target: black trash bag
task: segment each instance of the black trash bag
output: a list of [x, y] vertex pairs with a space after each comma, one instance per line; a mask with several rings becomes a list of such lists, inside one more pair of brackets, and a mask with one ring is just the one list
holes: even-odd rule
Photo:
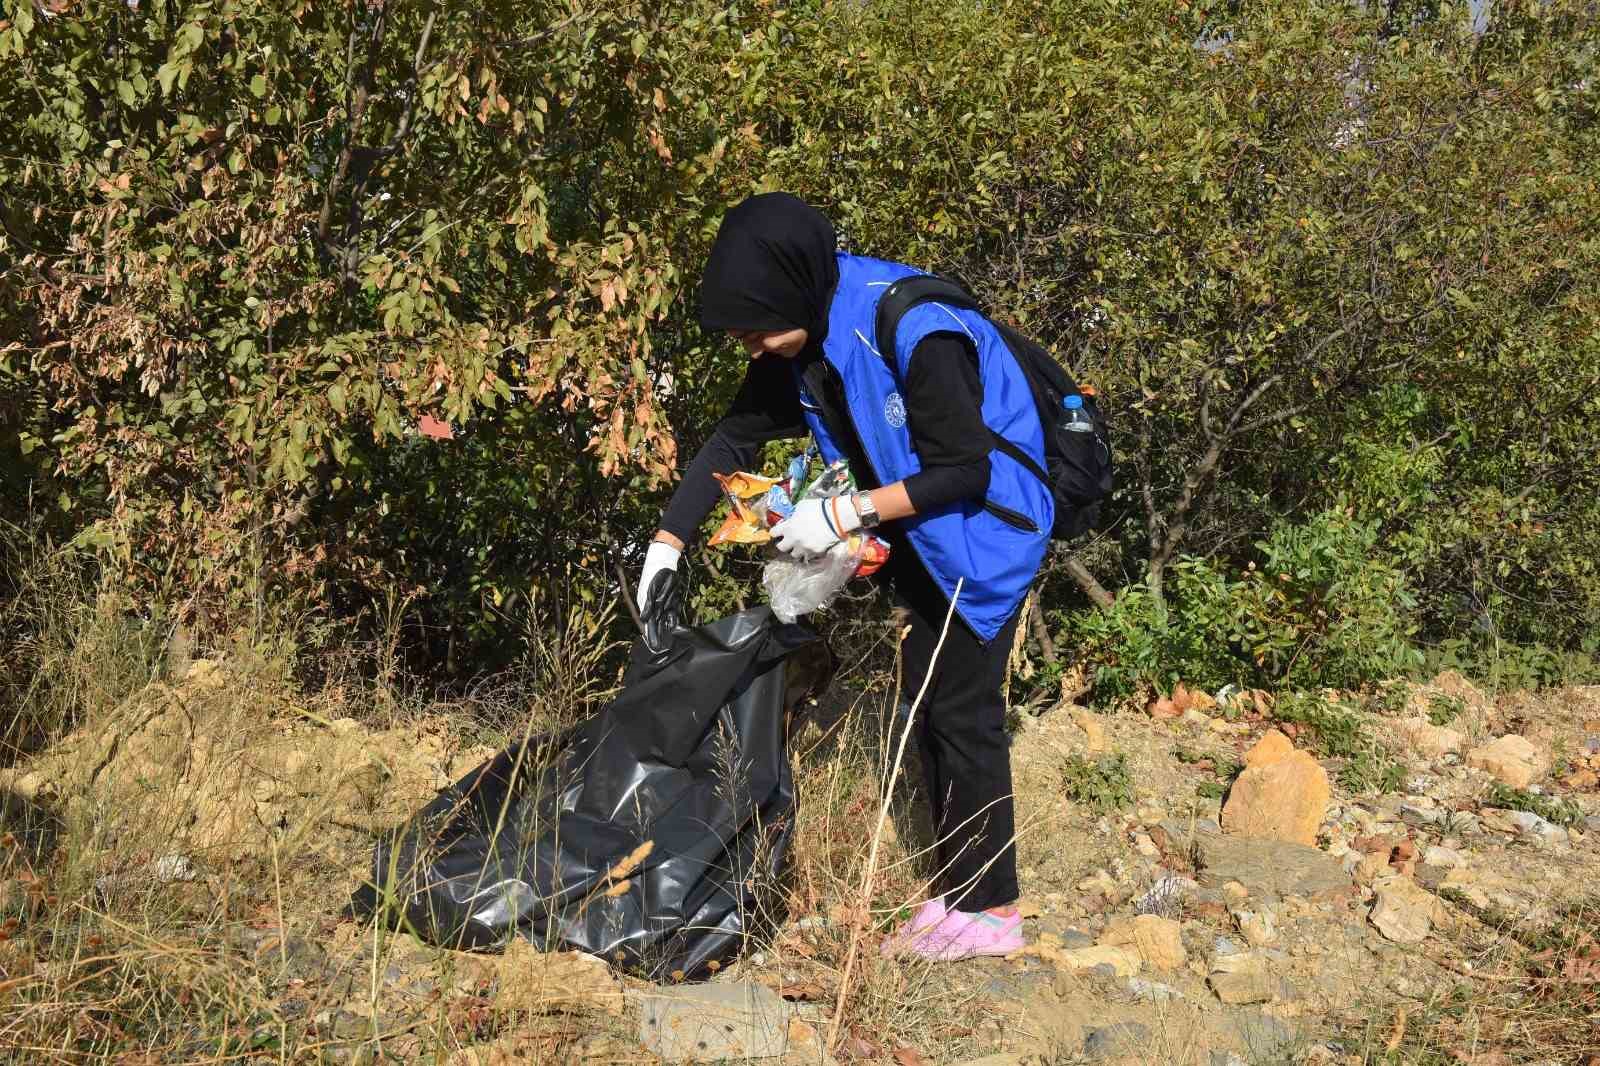
[[563, 736], [515, 744], [442, 793], [375, 851], [373, 882], [356, 901], [368, 910], [387, 900], [391, 915], [424, 939], [454, 948], [494, 948], [521, 934], [545, 950], [573, 949], [596, 954], [624, 969], [656, 978], [697, 978], [740, 953], [746, 938], [779, 919], [780, 886], [796, 816], [793, 780], [785, 745], [791, 713], [829, 680], [832, 661], [815, 630], [778, 623], [765, 606], [695, 628], [675, 627], [676, 597], [669, 588], [645, 623], [646, 637], [636, 642], [620, 695], [593, 718]]

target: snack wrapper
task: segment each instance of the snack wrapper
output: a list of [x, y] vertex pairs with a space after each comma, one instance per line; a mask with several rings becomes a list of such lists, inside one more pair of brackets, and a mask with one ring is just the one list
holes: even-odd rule
[[[811, 450], [791, 458], [781, 479], [747, 473], [715, 474], [729, 503], [729, 516], [708, 542], [713, 546], [728, 543], [768, 543], [771, 539], [770, 528], [791, 515], [797, 502], [810, 498], [826, 498], [855, 491], [855, 480], [843, 459], [824, 468], [813, 481], [807, 481], [813, 463]], [[852, 577], [867, 577], [881, 568], [889, 557], [889, 544], [871, 533], [857, 531], [817, 557], [800, 560], [780, 554], [768, 561], [763, 572], [763, 584], [775, 614], [786, 624], [829, 603]]]

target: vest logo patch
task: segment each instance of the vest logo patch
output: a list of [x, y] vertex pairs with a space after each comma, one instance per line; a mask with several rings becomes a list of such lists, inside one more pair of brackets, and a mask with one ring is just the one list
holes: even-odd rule
[[903, 427], [907, 420], [907, 412], [902, 398], [898, 392], [891, 392], [886, 398], [884, 408], [884, 417], [890, 426], [897, 429]]

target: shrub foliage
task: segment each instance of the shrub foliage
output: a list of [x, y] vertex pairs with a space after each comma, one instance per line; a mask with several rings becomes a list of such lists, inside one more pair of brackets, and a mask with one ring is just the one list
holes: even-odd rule
[[[350, 619], [401, 587], [460, 669], [515, 641], [529, 596], [555, 584], [582, 598], [615, 594], [612, 561], [634, 561], [679, 464], [739, 380], [742, 355], [693, 327], [692, 281], [722, 210], [755, 189], [788, 187], [833, 214], [851, 248], [948, 272], [1055, 349], [1107, 398], [1125, 473], [1108, 528], [1079, 554], [1119, 602], [1095, 616], [1053, 569], [1044, 588], [1115, 684], [1172, 676], [1345, 684], [1415, 666], [1418, 644], [1576, 652], [1600, 615], [1600, 329], [1600, 89], [1596, 14], [1583, 0], [1504, 0], [1481, 15], [1449, 5], [1188, 5], [946, 0], [932, 20], [856, 0], [476, 3], [219, 0], [70, 5], [0, 0], [0, 225], [0, 471], [8, 517], [81, 539], [135, 584], [181, 589], [185, 612], [222, 621], [266, 599], [293, 600]], [[724, 559], [708, 570], [705, 602], [731, 603], [745, 571]], [[453, 427], [450, 441], [419, 434], [425, 417]]]

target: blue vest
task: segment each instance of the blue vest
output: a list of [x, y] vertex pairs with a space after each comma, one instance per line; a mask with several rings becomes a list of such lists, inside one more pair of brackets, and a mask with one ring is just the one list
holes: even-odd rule
[[[894, 353], [879, 353], [875, 347], [875, 315], [879, 299], [890, 282], [919, 272], [900, 264], [839, 253], [839, 282], [830, 310], [823, 355], [841, 380], [848, 417], [879, 485], [888, 485], [922, 469], [912, 444], [901, 389], [916, 345], [931, 332], [964, 332], [977, 350], [984, 422], [1043, 466], [1043, 434], [1030, 386], [998, 331], [979, 313], [930, 302], [917, 305], [900, 319]], [[976, 636], [986, 642], [992, 639], [1020, 605], [1046, 553], [1054, 515], [1053, 497], [1033, 474], [1003, 451], [990, 449], [991, 474], [986, 500], [960, 501], [898, 522], [929, 574], [949, 599], [963, 579], [956, 611]], [[817, 405], [801, 385], [802, 406], [823, 458], [831, 463], [843, 455]]]

